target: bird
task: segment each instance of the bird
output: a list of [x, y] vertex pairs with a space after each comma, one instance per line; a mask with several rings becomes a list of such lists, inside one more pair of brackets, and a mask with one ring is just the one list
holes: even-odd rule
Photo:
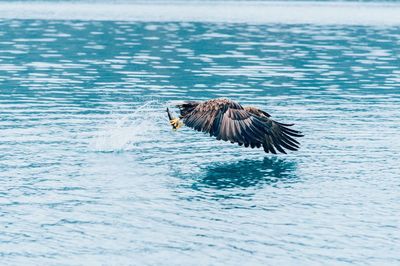
[[275, 154], [280, 153], [287, 154], [287, 150], [296, 151], [300, 148], [300, 144], [295, 138], [304, 136], [301, 132], [290, 128], [293, 124], [286, 124], [278, 122], [272, 119], [270, 114], [258, 108], [249, 106], [243, 106], [232, 100], [224, 98], [217, 98], [204, 101], [185, 101], [176, 105], [180, 112], [179, 118], [174, 118], [167, 107], [167, 111], [171, 126], [175, 131], [184, 125], [198, 131], [206, 133], [218, 140], [229, 141], [245, 147], [258, 148], [262, 147], [265, 153], [270, 153]]

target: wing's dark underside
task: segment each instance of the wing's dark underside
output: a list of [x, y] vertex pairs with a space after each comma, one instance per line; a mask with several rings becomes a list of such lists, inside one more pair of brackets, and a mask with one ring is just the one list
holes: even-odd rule
[[277, 152], [286, 153], [285, 149], [294, 151], [298, 150], [300, 143], [294, 138], [303, 136], [300, 131], [297, 131], [290, 128], [293, 124], [285, 124], [277, 122], [269, 118], [269, 114], [259, 109], [252, 107], [243, 107], [239, 104], [230, 100], [224, 99], [214, 99], [203, 102], [195, 102], [191, 101], [178, 105], [181, 114], [180, 116], [186, 126], [190, 127], [198, 131], [208, 133], [220, 140], [229, 141], [232, 143], [237, 143], [241, 146], [256, 148], [263, 147], [264, 151], [268, 153], [270, 152], [276, 154]]

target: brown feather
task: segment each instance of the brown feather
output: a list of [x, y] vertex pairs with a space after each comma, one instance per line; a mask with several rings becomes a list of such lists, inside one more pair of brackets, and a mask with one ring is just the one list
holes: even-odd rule
[[241, 146], [256, 148], [263, 147], [265, 152], [276, 154], [277, 152], [286, 153], [285, 149], [296, 151], [299, 147], [299, 142], [293, 138], [303, 136], [300, 131], [294, 130], [289, 128], [293, 124], [285, 124], [277, 122], [271, 119], [269, 114], [255, 107], [243, 107], [237, 103], [227, 99], [213, 99], [203, 102], [197, 102], [191, 101], [178, 105], [181, 113], [180, 117], [186, 126], [194, 128], [196, 130], [208, 133], [220, 140], [229, 141], [232, 143], [237, 143]]

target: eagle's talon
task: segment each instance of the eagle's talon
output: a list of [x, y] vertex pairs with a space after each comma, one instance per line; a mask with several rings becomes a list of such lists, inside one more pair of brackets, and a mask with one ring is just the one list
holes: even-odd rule
[[170, 122], [170, 123], [174, 130], [176, 130], [182, 126], [182, 122], [178, 119], [180, 118], [173, 118], [175, 119], [171, 119]]

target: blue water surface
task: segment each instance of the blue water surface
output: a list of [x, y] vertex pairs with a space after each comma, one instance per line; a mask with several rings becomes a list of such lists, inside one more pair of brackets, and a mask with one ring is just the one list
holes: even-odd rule
[[[400, 205], [400, 26], [289, 25], [285, 24], [255, 25], [242, 23], [138, 22], [54, 20], [0, 20], [0, 265], [349, 265], [400, 265], [399, 209]], [[276, 156], [218, 141], [187, 128], [172, 132], [164, 110], [178, 100], [204, 100], [215, 97], [226, 97], [264, 109], [279, 121], [295, 124], [305, 134], [300, 151]]]

